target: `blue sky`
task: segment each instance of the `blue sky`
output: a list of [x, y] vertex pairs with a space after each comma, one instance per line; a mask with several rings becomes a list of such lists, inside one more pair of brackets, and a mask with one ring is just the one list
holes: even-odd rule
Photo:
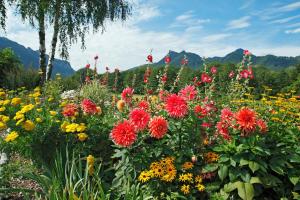
[[[270, 54], [288, 56], [300, 55], [300, 0], [184, 0], [129, 0], [133, 6], [133, 15], [125, 22], [106, 22], [106, 33], [89, 34], [87, 38], [87, 49], [82, 51], [79, 44], [73, 46], [70, 51], [70, 61], [75, 70], [82, 67], [88, 62], [92, 62], [93, 55], [99, 55], [100, 61], [99, 69], [103, 72], [106, 65], [112, 68], [117, 67], [123, 70], [145, 63], [145, 59], [148, 53], [152, 48], [155, 62], [160, 59], [170, 50], [180, 51], [184, 50], [196, 53], [202, 56], [223, 56], [238, 48], [248, 49], [257, 55], [263, 55]], [[20, 21], [20, 17], [14, 15], [11, 9], [9, 15], [7, 37], [33, 49], [38, 49], [38, 36], [36, 31], [27, 24]], [[48, 47], [50, 47], [51, 34], [47, 34]], [[48, 33], [53, 32], [49, 28]]]

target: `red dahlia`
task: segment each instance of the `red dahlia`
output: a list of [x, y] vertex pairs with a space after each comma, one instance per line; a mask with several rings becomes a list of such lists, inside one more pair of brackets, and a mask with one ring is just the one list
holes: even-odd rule
[[98, 110], [97, 111], [97, 106], [94, 102], [89, 99], [84, 99], [81, 104], [82, 109], [84, 113], [89, 114], [96, 114]]
[[129, 115], [130, 122], [134, 125], [137, 131], [144, 130], [147, 126], [150, 119], [150, 115], [145, 110], [138, 108], [136, 108], [132, 110]]
[[165, 107], [169, 115], [169, 116], [177, 118], [181, 118], [185, 116], [188, 112], [188, 108], [187, 103], [182, 97], [175, 94], [173, 94], [169, 96], [166, 101], [166, 105]]
[[127, 103], [131, 102], [134, 90], [135, 89], [133, 89], [129, 87], [128, 87], [126, 88], [122, 91], [122, 92], [121, 96], [123, 100]]
[[197, 91], [195, 87], [196, 86], [187, 85], [186, 87], [180, 90], [179, 95], [180, 96], [184, 98], [186, 100], [191, 100], [195, 99], [196, 95], [197, 95]]
[[152, 137], [159, 139], [163, 137], [166, 133], [168, 129], [168, 124], [167, 120], [160, 116], [152, 118], [149, 124], [149, 126], [150, 132]]
[[137, 137], [134, 126], [127, 120], [123, 120], [125, 121], [119, 123], [115, 126], [111, 132], [111, 135], [110, 135], [114, 143], [120, 146], [127, 147], [132, 145], [135, 141]]
[[256, 121], [257, 125], [258, 126], [260, 131], [263, 133], [267, 132], [268, 127], [267, 126], [266, 122], [264, 120], [260, 119]]
[[138, 107], [144, 110], [148, 110], [149, 108], [149, 103], [148, 102], [143, 100], [144, 101], [140, 101], [138, 105]]
[[248, 108], [243, 108], [237, 112], [235, 116], [236, 121], [239, 126], [239, 128], [243, 131], [248, 132], [246, 133], [251, 132], [255, 130], [256, 122], [256, 113], [252, 110]]
[[77, 111], [78, 108], [76, 104], [67, 104], [63, 109], [62, 114], [66, 117], [72, 117], [76, 115]]

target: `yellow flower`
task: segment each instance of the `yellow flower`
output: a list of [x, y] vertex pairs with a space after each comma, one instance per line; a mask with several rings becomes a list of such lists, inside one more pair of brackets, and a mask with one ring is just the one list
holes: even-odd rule
[[0, 97], [6, 96], [5, 95], [6, 93], [2, 91], [0, 91]]
[[192, 169], [194, 165], [193, 164], [192, 162], [186, 162], [182, 165], [182, 169], [187, 170]]
[[35, 92], [39, 92], [40, 91], [40, 87], [39, 86], [35, 88], [34, 91]]
[[84, 133], [81, 133], [77, 134], [79, 141], [83, 142], [84, 141], [88, 138], [88, 135]]
[[53, 116], [57, 115], [57, 112], [55, 111], [49, 111], [50, 115]]
[[0, 130], [3, 130], [7, 128], [6, 124], [2, 122], [0, 122]]
[[86, 127], [84, 123], [80, 123], [80, 125], [78, 125], [76, 129], [78, 133], [79, 132], [82, 132], [86, 130]]
[[117, 109], [121, 112], [124, 110], [125, 102], [126, 101], [120, 100], [117, 102]]
[[198, 191], [203, 192], [205, 190], [205, 186], [202, 184], [200, 183], [196, 185], [196, 187]]
[[11, 105], [15, 106], [20, 104], [22, 101], [22, 99], [20, 98], [16, 98], [18, 97], [14, 98], [11, 100]]
[[24, 114], [25, 113], [31, 111], [34, 107], [34, 105], [32, 104], [27, 104], [29, 105], [22, 106], [22, 108], [20, 112]]
[[65, 127], [65, 131], [68, 132], [76, 132], [77, 128], [79, 125], [75, 123], [70, 123], [72, 124], [66, 124]]
[[161, 177], [161, 179], [162, 181], [171, 182], [175, 179], [177, 172], [177, 171], [174, 165], [173, 164], [171, 165], [167, 165], [165, 168], [165, 172], [166, 174]]
[[138, 179], [139, 181], [144, 183], [145, 182], [149, 181], [151, 177], [151, 173], [148, 172], [150, 171], [142, 171], [139, 176]]
[[16, 112], [16, 113], [13, 119], [16, 120], [22, 119], [26, 117], [23, 115], [25, 114], [21, 113], [21, 111], [20, 111]]
[[97, 108], [97, 114], [101, 115], [102, 114], [102, 110], [100, 106], [95, 107]]
[[42, 121], [42, 119], [38, 117], [39, 118], [37, 118], [34, 120], [38, 123], [41, 123]]
[[26, 120], [23, 124], [23, 126], [22, 126], [26, 131], [30, 131], [34, 129], [35, 128], [35, 124], [30, 120]]
[[66, 128], [69, 124], [70, 123], [66, 121], [62, 121], [64, 122], [61, 124], [61, 127], [62, 131], [66, 132]]
[[0, 112], [2, 112], [6, 110], [6, 107], [0, 107]]
[[205, 160], [207, 163], [211, 163], [219, 160], [219, 155], [213, 152], [207, 152], [209, 153], [205, 153], [204, 156]]
[[91, 155], [90, 154], [87, 158], [88, 169], [89, 175], [92, 175], [94, 172], [94, 166], [95, 158]]
[[16, 122], [16, 126], [19, 126], [25, 119], [26, 118], [22, 118]]
[[41, 96], [41, 94], [38, 90], [38, 92], [35, 92], [33, 95], [33, 97], [37, 98], [37, 97]]
[[15, 131], [13, 131], [9, 133], [4, 140], [7, 142], [13, 141], [20, 135]]
[[38, 112], [42, 112], [42, 109], [41, 108], [37, 108], [36, 111]]
[[10, 102], [10, 100], [6, 99], [8, 100], [4, 100], [3, 103], [3, 105], [8, 105]]
[[179, 177], [179, 181], [182, 182], [192, 182], [193, 180], [193, 174], [191, 173], [187, 173], [185, 174], [181, 174]]
[[203, 181], [201, 176], [199, 175], [198, 174], [195, 178], [195, 182], [198, 183], [202, 183], [202, 181]]
[[48, 102], [51, 102], [55, 99], [53, 97], [49, 97], [48, 100]]
[[182, 186], [181, 187], [181, 191], [185, 194], [189, 194], [190, 192], [190, 185], [184, 185]]
[[4, 122], [4, 123], [8, 122], [10, 118], [8, 116], [4, 115], [0, 115], [0, 121]]

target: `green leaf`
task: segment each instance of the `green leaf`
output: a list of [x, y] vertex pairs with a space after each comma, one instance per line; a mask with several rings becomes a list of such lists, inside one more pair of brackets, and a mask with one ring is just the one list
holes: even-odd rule
[[203, 173], [212, 172], [216, 171], [218, 169], [218, 165], [216, 164], [209, 164], [205, 166], [204, 167], [202, 170]]
[[231, 158], [230, 159], [230, 164], [234, 167], [236, 167], [236, 161]]
[[218, 174], [220, 178], [222, 181], [227, 177], [228, 173], [228, 167], [225, 165], [223, 165], [219, 168], [218, 173]]
[[292, 185], [296, 185], [299, 181], [300, 177], [295, 177], [297, 176], [293, 177], [289, 177], [290, 181], [294, 184]]
[[221, 156], [219, 160], [219, 162], [223, 163], [228, 161], [230, 159], [228, 157], [222, 156]]
[[242, 158], [240, 161], [240, 166], [248, 165], [249, 163], [249, 161]]
[[257, 183], [261, 184], [262, 184], [262, 183], [259, 177], [251, 177], [250, 182], [252, 184], [259, 184]]
[[300, 163], [300, 156], [296, 154], [292, 154], [294, 155], [291, 155], [290, 160], [290, 162], [299, 163]]
[[283, 169], [278, 165], [273, 165], [271, 164], [270, 166], [273, 171], [281, 175], [285, 174], [284, 173]]
[[253, 161], [249, 161], [249, 167], [253, 173], [259, 169], [260, 168], [259, 164]]
[[252, 184], [251, 183], [247, 183], [239, 182], [237, 183], [238, 195], [244, 200], [252, 200], [254, 196], [254, 188]]
[[231, 182], [227, 184], [225, 184], [223, 190], [224, 188], [224, 192], [229, 193], [236, 189], [237, 189], [238, 184], [240, 181], [236, 182], [233, 183]]

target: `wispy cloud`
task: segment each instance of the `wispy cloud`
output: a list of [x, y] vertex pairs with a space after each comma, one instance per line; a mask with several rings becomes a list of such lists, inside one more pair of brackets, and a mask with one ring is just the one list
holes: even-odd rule
[[184, 13], [183, 14], [176, 17], [174, 22], [170, 25], [171, 28], [180, 27], [188, 27], [186, 28], [193, 27], [199, 27], [206, 23], [210, 22], [210, 19], [201, 19], [196, 17], [193, 11], [188, 11]]
[[300, 33], [300, 28], [296, 28], [298, 29], [286, 30], [285, 33], [288, 34], [293, 34]]
[[299, 9], [300, 9], [300, 2], [298, 1], [299, 2], [292, 3], [279, 7], [279, 9], [277, 10], [284, 12], [293, 11]]
[[202, 39], [202, 41], [210, 43], [212, 42], [216, 42], [220, 40], [222, 40], [226, 38], [231, 36], [233, 34], [227, 33], [222, 33], [218, 34], [215, 34], [207, 36]]
[[134, 13], [134, 19], [135, 23], [151, 20], [151, 19], [162, 15], [162, 14], [158, 8], [158, 7], [155, 6], [150, 4], [140, 4], [135, 7], [136, 13]]
[[256, 0], [244, 0], [244, 1], [243, 5], [239, 8], [241, 10], [249, 8], [255, 1]]
[[269, 23], [272, 23], [281, 24], [289, 22], [295, 19], [300, 18], [300, 15], [295, 15], [297, 16], [293, 16], [285, 18], [274, 20]]
[[249, 21], [250, 20], [250, 16], [246, 16], [242, 17], [242, 18], [230, 21], [227, 26], [227, 30], [236, 29], [240, 29], [248, 27], [251, 25]]
[[300, 22], [295, 23], [291, 24], [290, 24], [285, 27], [289, 28], [300, 27]]

